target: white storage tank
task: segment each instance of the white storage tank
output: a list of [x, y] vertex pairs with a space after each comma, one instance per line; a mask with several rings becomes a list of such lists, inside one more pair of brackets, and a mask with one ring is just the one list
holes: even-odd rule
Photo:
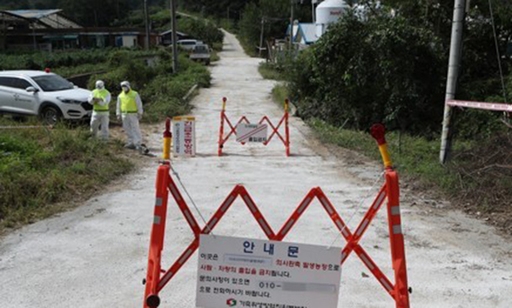
[[316, 11], [316, 35], [319, 39], [325, 32], [330, 24], [337, 22], [341, 17], [350, 7], [345, 1], [341, 0], [325, 0], [317, 6]]

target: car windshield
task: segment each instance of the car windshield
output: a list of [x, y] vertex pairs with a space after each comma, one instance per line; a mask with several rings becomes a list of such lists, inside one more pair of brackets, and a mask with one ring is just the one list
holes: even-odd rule
[[208, 53], [208, 47], [205, 45], [196, 45], [194, 49], [194, 52], [199, 53]]
[[73, 89], [73, 84], [68, 81], [60, 76], [51, 74], [52, 75], [48, 74], [49, 75], [42, 75], [34, 77], [33, 78], [34, 81], [40, 86], [42, 90], [47, 92], [58, 91], [64, 90]]

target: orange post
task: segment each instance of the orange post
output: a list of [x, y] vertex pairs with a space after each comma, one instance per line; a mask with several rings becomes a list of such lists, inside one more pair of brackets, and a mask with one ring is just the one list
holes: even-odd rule
[[391, 293], [395, 300], [397, 308], [409, 308], [409, 293], [407, 278], [407, 274], [404, 239], [401, 222], [399, 195], [399, 181], [397, 172], [392, 167], [392, 163], [387, 149], [387, 145], [385, 137], [385, 127], [381, 124], [374, 124], [370, 130], [371, 134], [376, 140], [386, 169], [385, 178], [386, 184], [385, 184], [387, 199], [388, 201], [387, 206], [390, 241], [390, 245], [392, 260], [392, 264], [395, 276], [395, 284]]
[[395, 283], [393, 293], [397, 308], [409, 308], [409, 293], [407, 277], [406, 259], [405, 254], [404, 238], [401, 223], [401, 219], [399, 197], [399, 184], [397, 172], [388, 168], [385, 177], [388, 202], [387, 206], [390, 240], [390, 245], [392, 260], [392, 264], [395, 277]]
[[167, 118], [165, 124], [165, 130], [163, 134], [163, 159], [168, 160], [170, 159], [170, 150], [171, 146], [172, 134], [170, 130], [170, 118]]
[[219, 134], [218, 149], [218, 156], [222, 156], [222, 150], [224, 141], [223, 139], [224, 131], [224, 127], [225, 111], [227, 99], [226, 97], [223, 97], [222, 102], [223, 100], [222, 107], [220, 118], [221, 123], [220, 124]]
[[289, 99], [285, 99], [284, 109], [285, 113], [284, 118], [285, 116], [285, 136], [286, 140], [285, 144], [286, 152], [286, 156], [289, 157], [290, 155], [290, 146], [289, 127], [289, 121], [288, 123], [289, 117]]
[[151, 234], [148, 258], [148, 267], [145, 282], [146, 284], [144, 300], [144, 308], [154, 308], [159, 306], [160, 302], [158, 285], [160, 280], [161, 268], [161, 257], [164, 241], [166, 218], [169, 191], [168, 190], [170, 165], [169, 162], [163, 162], [159, 167], [157, 172], [156, 187], [156, 197], [155, 202], [153, 222]]

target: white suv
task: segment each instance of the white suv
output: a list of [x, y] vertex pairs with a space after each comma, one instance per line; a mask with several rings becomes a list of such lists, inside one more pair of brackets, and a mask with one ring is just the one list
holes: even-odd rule
[[200, 42], [194, 39], [183, 39], [177, 41], [177, 45], [181, 47], [185, 50], [189, 51], [193, 50], [196, 45], [196, 44], [200, 43]]
[[40, 71], [18, 70], [20, 71], [0, 71], [0, 113], [6, 113], [18, 116], [33, 115], [39, 116], [46, 124], [54, 124], [61, 118], [73, 120], [78, 120], [90, 117], [91, 113], [92, 107], [87, 100], [91, 92], [85, 89], [78, 88], [70, 82], [57, 74]]

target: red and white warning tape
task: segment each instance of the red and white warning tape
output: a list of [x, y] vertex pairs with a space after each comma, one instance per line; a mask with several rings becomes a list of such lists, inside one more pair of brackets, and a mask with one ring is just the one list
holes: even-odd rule
[[469, 108], [480, 109], [484, 110], [499, 111], [512, 112], [512, 105], [502, 103], [484, 102], [466, 101], [458, 100], [450, 100], [446, 102], [449, 106]]

